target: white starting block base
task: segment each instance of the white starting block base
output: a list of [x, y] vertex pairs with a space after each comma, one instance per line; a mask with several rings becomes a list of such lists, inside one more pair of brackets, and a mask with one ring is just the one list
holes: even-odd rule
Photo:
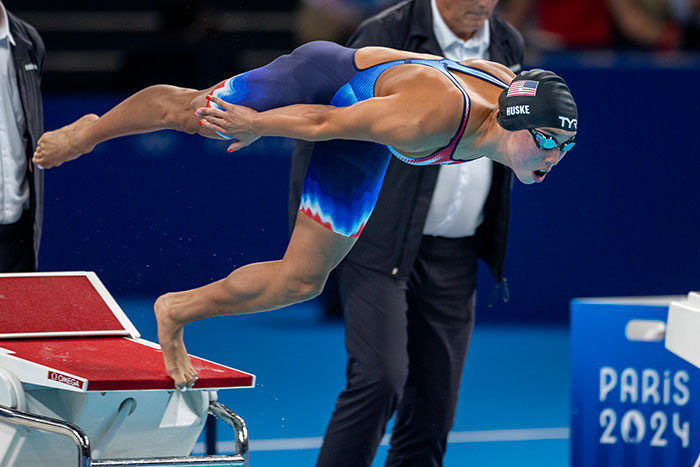
[[[685, 301], [675, 301], [670, 304], [666, 328], [665, 347], [672, 352], [696, 366], [700, 368], [700, 292], [690, 292]], [[699, 455], [693, 467], [700, 467], [700, 455]]]
[[[190, 455], [206, 421], [211, 394], [207, 391], [178, 392], [174, 391], [132, 391], [83, 393], [30, 386], [25, 389], [26, 412], [69, 422], [79, 426], [91, 440], [92, 458], [145, 458]], [[70, 439], [57, 434], [0, 424], [0, 465], [23, 467], [75, 467], [77, 460], [75, 445]]]
[[666, 336], [665, 345], [667, 349], [700, 368], [700, 292], [690, 292], [686, 300], [674, 302], [670, 303], [666, 329]]
[[[156, 465], [247, 465], [247, 431], [242, 420], [216, 401], [217, 389], [254, 387], [254, 375], [198, 358], [190, 356], [199, 377], [192, 391], [177, 392], [165, 371], [159, 346], [139, 338], [139, 333], [93, 273], [38, 273], [34, 274], [0, 274], [0, 467], [69, 467], [89, 465], [154, 465], [111, 462], [129, 459], [140, 461], [155, 458], [177, 458], [178, 462], [160, 463]], [[222, 456], [189, 457], [210, 412], [214, 413], [232, 426], [238, 426], [236, 437], [239, 446], [245, 446], [245, 462], [231, 463]], [[45, 429], [54, 421], [60, 429]], [[2, 408], [12, 409], [5, 414]]]

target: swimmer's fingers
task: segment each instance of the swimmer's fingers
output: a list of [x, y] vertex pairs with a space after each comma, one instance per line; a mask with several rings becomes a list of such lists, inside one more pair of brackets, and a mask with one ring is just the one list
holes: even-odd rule
[[231, 126], [226, 124], [224, 120], [213, 117], [203, 118], [198, 122], [201, 126], [209, 130], [240, 140], [251, 139], [250, 135], [246, 132], [241, 131], [231, 127]]
[[259, 138], [257, 137], [251, 140], [239, 140], [235, 142], [230, 145], [229, 146], [227, 150], [229, 152], [233, 152], [243, 148], [249, 145], [253, 142]]
[[240, 149], [248, 145], [257, 140], [260, 136], [240, 128], [233, 124], [229, 120], [213, 115], [208, 116], [202, 115], [199, 124], [203, 127], [217, 133], [226, 135], [236, 139], [228, 148], [228, 152], [232, 152]]
[[231, 130], [223, 119], [215, 117], [202, 117], [199, 122], [201, 126], [208, 129], [231, 137], [235, 137]]
[[206, 96], [206, 99], [214, 104], [219, 107], [201, 107], [197, 109], [196, 114], [201, 116], [212, 115], [222, 117], [227, 112], [233, 112], [237, 110], [237, 108], [243, 108], [243, 106], [231, 104], [218, 98], [214, 96]]
[[200, 125], [210, 129], [214, 129], [218, 131], [225, 130], [228, 125], [225, 119], [219, 116], [211, 115], [200, 115], [200, 122], [199, 120]]
[[236, 137], [235, 133], [239, 132], [247, 134], [252, 134], [249, 129], [250, 125], [250, 119], [256, 111], [240, 106], [230, 106], [230, 110], [224, 111], [219, 109], [207, 108], [199, 108], [195, 113], [200, 119], [200, 125], [205, 126], [203, 122], [208, 122], [218, 128], [212, 128], [227, 135]]
[[195, 110], [195, 114], [200, 117], [206, 118], [215, 117], [223, 119], [228, 122], [231, 127], [238, 129], [249, 128], [252, 119], [258, 112], [251, 108], [244, 106], [228, 103], [211, 95], [210, 100], [221, 108], [209, 107], [201, 107]]
[[224, 109], [231, 109], [235, 106], [234, 105], [222, 100], [216, 96], [210, 95], [211, 96], [206, 96], [206, 99], [209, 100], [214, 103], [220, 107]]
[[223, 117], [226, 111], [226, 110], [218, 108], [212, 107], [200, 107], [196, 109], [195, 114], [200, 117], [207, 116], [214, 116]]

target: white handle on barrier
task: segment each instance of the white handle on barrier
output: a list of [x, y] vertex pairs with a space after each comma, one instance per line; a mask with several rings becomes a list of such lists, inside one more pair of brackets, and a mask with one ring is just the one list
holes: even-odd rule
[[628, 340], [646, 342], [656, 342], [661, 341], [665, 338], [666, 328], [666, 324], [664, 321], [654, 320], [646, 320], [636, 319], [628, 322], [625, 328], [625, 335]]

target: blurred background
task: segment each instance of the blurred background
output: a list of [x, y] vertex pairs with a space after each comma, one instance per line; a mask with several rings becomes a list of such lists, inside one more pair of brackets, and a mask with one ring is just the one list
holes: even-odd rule
[[[696, 141], [700, 103], [700, 0], [501, 0], [498, 13], [520, 29], [526, 40], [525, 68], [548, 68], [565, 77], [580, 107], [578, 145], [545, 183], [535, 186], [514, 185], [506, 269], [511, 300], [487, 307], [495, 285], [485, 267], [480, 270], [476, 330], [464, 378], [485, 382], [481, 392], [471, 383], [455, 427], [463, 429], [545, 427], [565, 430], [553, 437], [566, 443], [568, 422], [568, 329], [570, 300], [575, 297], [674, 295], [700, 288], [700, 183], [700, 154]], [[46, 174], [45, 225], [39, 261], [39, 270], [95, 270], [147, 338], [155, 339], [150, 304], [160, 293], [204, 285], [247, 263], [280, 258], [288, 239], [287, 200], [289, 162], [293, 141], [276, 138], [265, 139], [231, 156], [225, 151], [226, 143], [168, 132], [119, 139], [97, 147], [93, 154]], [[131, 93], [155, 82], [202, 88], [264, 63], [308, 40], [327, 39], [342, 43], [363, 18], [394, 2], [387, 0], [223, 1], [6, 1], [4, 6], [37, 28], [48, 49], [43, 84], [46, 130], [58, 128], [89, 112], [101, 113]], [[243, 417], [253, 421], [252, 439], [321, 435], [343, 377], [342, 335], [320, 306], [312, 304], [284, 318], [279, 312], [198, 325], [191, 333], [190, 351], [258, 374], [258, 398], [244, 403]], [[301, 359], [315, 359], [337, 350], [331, 373], [319, 375], [313, 383], [336, 385], [319, 391], [312, 399], [320, 405], [318, 426], [294, 431], [295, 400], [280, 421], [277, 401], [296, 381], [274, 379]], [[245, 330], [251, 346], [262, 345], [268, 353], [237, 351], [227, 356], [227, 341], [212, 345], [209, 332], [221, 335], [235, 329]], [[551, 418], [521, 412], [527, 404], [509, 403], [508, 371], [518, 372], [522, 397], [536, 407], [549, 406]], [[312, 329], [329, 330], [332, 342], [317, 348], [302, 348]], [[531, 465], [566, 465], [567, 445], [546, 446], [556, 453]], [[477, 421], [480, 399], [501, 406], [508, 415], [485, 414]], [[519, 465], [542, 449], [517, 452]], [[503, 380], [485, 378], [495, 367], [503, 371]], [[484, 459], [508, 450], [493, 450]]]
[[[268, 0], [262, 2], [235, 0], [211, 0], [203, 1], [171, 0], [75, 1], [7, 0], [6, 7], [38, 28], [46, 43], [48, 52], [43, 90], [47, 92], [105, 92], [134, 91], [152, 83], [165, 81], [180, 85], [201, 88], [235, 73], [265, 64], [296, 45], [312, 40], [321, 39], [344, 43], [362, 19], [397, 2], [393, 0]], [[700, 8], [698, 0], [574, 0], [563, 2], [552, 0], [500, 0], [496, 11], [524, 34], [528, 51], [527, 59], [534, 65], [542, 53], [565, 53], [585, 51], [618, 51], [673, 55], [700, 50]]]

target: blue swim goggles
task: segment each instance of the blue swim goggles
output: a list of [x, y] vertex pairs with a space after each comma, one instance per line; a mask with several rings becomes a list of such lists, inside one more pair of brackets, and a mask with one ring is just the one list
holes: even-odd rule
[[556, 140], [552, 137], [546, 135], [534, 129], [528, 129], [534, 140], [538, 148], [542, 150], [550, 150], [558, 147], [561, 151], [565, 152], [569, 151], [573, 148], [576, 143], [575, 140], [575, 136], [569, 140], [561, 144], [557, 144]]

